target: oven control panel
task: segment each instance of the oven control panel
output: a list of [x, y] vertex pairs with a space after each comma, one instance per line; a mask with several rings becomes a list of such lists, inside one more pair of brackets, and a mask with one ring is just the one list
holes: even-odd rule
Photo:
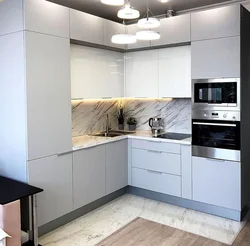
[[194, 119], [198, 119], [217, 120], [236, 121], [240, 121], [240, 112], [238, 111], [221, 111], [203, 110], [193, 110], [192, 113], [192, 118]]

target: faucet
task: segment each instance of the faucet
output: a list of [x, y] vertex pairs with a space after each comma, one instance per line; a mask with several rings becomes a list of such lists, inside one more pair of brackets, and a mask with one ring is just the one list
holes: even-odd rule
[[108, 136], [109, 132], [109, 116], [107, 113], [106, 120], [106, 130], [105, 135]]

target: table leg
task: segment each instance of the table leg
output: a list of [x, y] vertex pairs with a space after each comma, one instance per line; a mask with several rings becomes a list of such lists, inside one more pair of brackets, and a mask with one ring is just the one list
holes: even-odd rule
[[32, 201], [32, 212], [33, 228], [33, 236], [34, 246], [38, 246], [38, 232], [37, 217], [37, 206], [36, 195], [33, 195], [31, 199]]

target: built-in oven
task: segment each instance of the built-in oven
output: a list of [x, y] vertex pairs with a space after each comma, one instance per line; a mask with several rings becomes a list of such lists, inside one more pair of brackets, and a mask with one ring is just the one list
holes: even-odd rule
[[240, 161], [240, 147], [241, 142], [240, 137], [240, 113], [236, 111], [237, 112], [227, 111], [229, 112], [221, 111], [200, 111], [198, 112], [193, 112], [192, 127], [192, 155], [201, 157], [219, 159], [235, 161]]
[[221, 79], [201, 79], [192, 81], [192, 92], [193, 108], [194, 110], [199, 109], [225, 110], [229, 110], [231, 107], [231, 110], [240, 110], [240, 79], [236, 78], [225, 78]]

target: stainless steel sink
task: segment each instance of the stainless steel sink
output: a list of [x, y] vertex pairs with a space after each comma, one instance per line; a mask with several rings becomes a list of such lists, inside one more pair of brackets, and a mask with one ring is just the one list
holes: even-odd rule
[[92, 136], [107, 137], [116, 137], [126, 135], [133, 133], [134, 132], [126, 131], [116, 131], [112, 130], [108, 132], [109, 133], [103, 132], [90, 134], [88, 134]]

